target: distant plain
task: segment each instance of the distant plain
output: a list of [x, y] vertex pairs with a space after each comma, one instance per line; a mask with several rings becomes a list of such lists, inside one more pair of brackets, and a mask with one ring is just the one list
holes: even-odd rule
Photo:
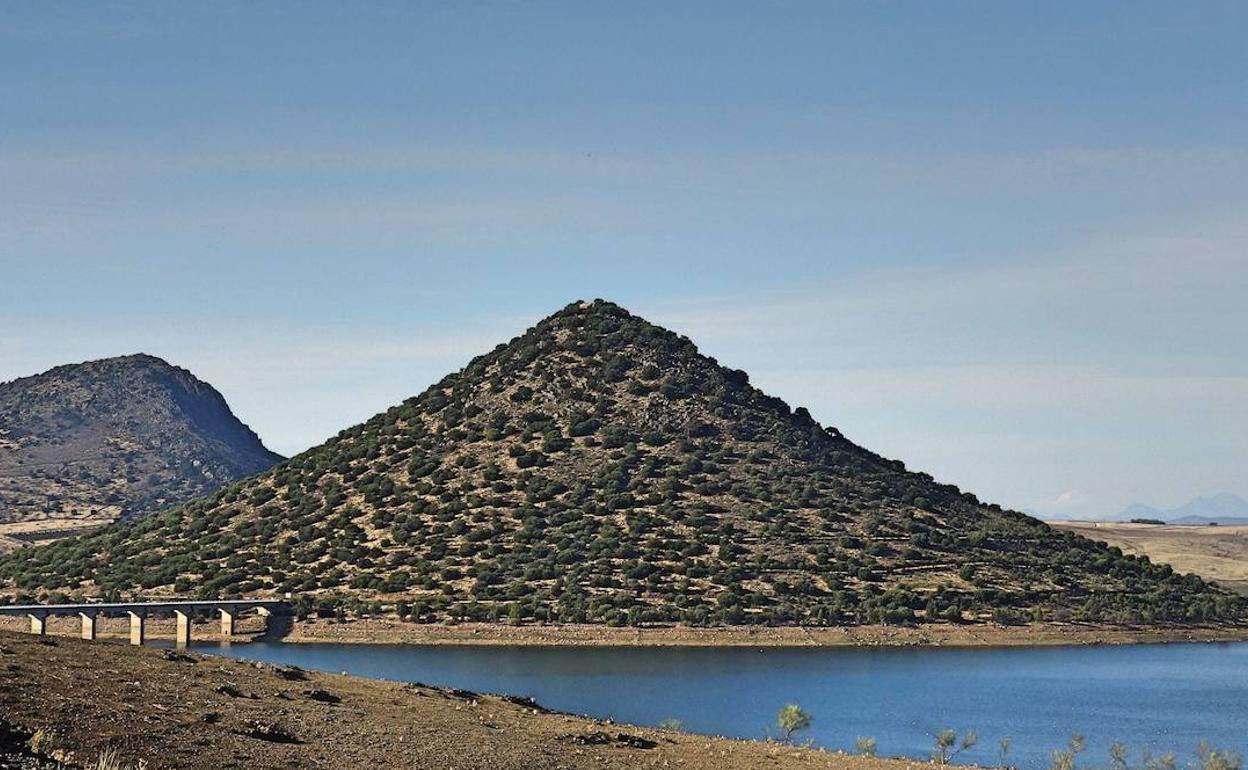
[[1248, 595], [1248, 526], [1157, 525], [1113, 522], [1053, 521], [1052, 526], [1119, 547], [1127, 554], [1146, 555], [1154, 562], [1169, 564], [1179, 572], [1194, 573], [1236, 592]]

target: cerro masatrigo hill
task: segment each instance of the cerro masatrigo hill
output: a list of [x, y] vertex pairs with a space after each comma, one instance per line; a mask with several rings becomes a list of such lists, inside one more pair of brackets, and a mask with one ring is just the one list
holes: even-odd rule
[[21, 591], [227, 595], [294, 591], [301, 602], [383, 604], [419, 620], [494, 619], [554, 621], [819, 624], [1050, 620], [1176, 622], [1239, 619], [1243, 601], [1201, 581], [999, 508], [860, 448], [809, 415], [751, 387], [746, 376], [698, 353], [693, 343], [604, 302], [573, 304], [417, 396], [250, 480], [202, 499], [82, 538], [13, 554], [0, 563], [0, 578]]

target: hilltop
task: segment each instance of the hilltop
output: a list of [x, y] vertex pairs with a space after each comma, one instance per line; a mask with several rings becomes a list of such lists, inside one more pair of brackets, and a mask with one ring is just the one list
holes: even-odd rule
[[1239, 619], [1244, 601], [1202, 581], [993, 505], [858, 446], [830, 427], [751, 386], [747, 375], [699, 353], [693, 342], [603, 301], [570, 305], [416, 396], [254, 478], [177, 508], [120, 524], [100, 533], [9, 556], [0, 562], [0, 581], [27, 593], [236, 595], [294, 591], [299, 610], [374, 612], [386, 609], [417, 622], [480, 620], [587, 622], [620, 626], [676, 621], [692, 625], [753, 623], [837, 625], [866, 623], [1080, 621], [1160, 623]]
[[70, 529], [82, 522], [99, 522], [152, 511], [207, 494], [238, 479], [269, 468], [283, 458], [265, 449], [256, 435], [233, 415], [220, 393], [185, 370], [150, 355], [132, 355], [57, 367], [44, 373], [0, 384], [0, 524], [38, 521], [48, 527]]

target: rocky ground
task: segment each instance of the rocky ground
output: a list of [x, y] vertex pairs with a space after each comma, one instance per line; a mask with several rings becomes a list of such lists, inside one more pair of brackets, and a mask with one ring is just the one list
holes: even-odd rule
[[[0, 632], [0, 752], [9, 752], [0, 768], [43, 768], [49, 755], [74, 767], [96, 767], [99, 756], [112, 750], [125, 762], [116, 767], [176, 768], [183, 770], [231, 768], [268, 769], [384, 770], [388, 768], [447, 770], [686, 768], [693, 770], [764, 768], [835, 768], [847, 770], [908, 770], [918, 763], [847, 756], [780, 745], [715, 738], [615, 724], [546, 711], [530, 702], [467, 692], [346, 677], [104, 641], [90, 642]], [[27, 749], [35, 734], [44, 756], [34, 757]]]

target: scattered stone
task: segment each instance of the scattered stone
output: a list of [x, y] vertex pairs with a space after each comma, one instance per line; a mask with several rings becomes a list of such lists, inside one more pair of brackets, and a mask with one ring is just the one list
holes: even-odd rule
[[638, 736], [623, 733], [617, 735], [616, 743], [619, 745], [646, 750], [655, 748], [658, 744], [654, 741]]
[[232, 685], [227, 684], [216, 687], [214, 692], [234, 698], [240, 698], [245, 697], [244, 693], [238, 688]]
[[626, 733], [618, 733], [613, 736], [609, 733], [601, 731], [564, 736], [564, 739], [576, 745], [615, 745], [646, 750], [655, 748], [658, 744], [654, 741]]
[[280, 677], [288, 681], [304, 681], [308, 678], [306, 672], [302, 669], [296, 666], [288, 666], [286, 667], [280, 667], [275, 669], [275, 673]]
[[265, 722], [258, 720], [247, 720], [240, 729], [235, 730], [235, 734], [275, 743], [300, 743], [299, 739], [287, 729], [276, 723]]
[[310, 700], [330, 704], [336, 704], [340, 703], [342, 699], [340, 697], [322, 689], [315, 689], [306, 692], [305, 694]]
[[537, 703], [532, 697], [504, 695], [500, 698], [509, 703], [523, 707], [535, 713], [543, 713], [550, 714], [555, 712]]

